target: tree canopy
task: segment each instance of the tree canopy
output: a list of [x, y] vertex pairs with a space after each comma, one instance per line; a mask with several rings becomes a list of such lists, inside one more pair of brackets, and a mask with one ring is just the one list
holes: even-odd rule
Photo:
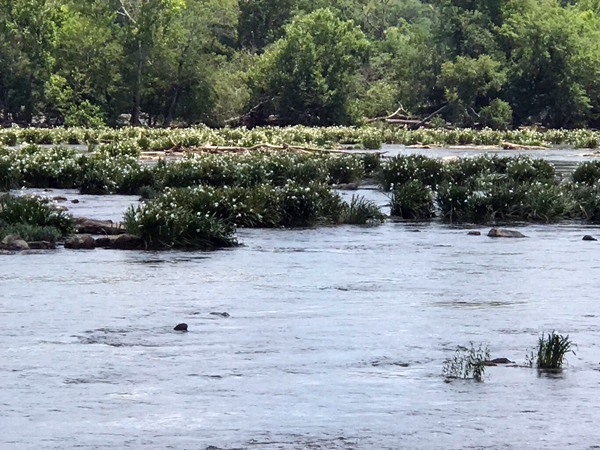
[[5, 126], [14, 123], [76, 126], [131, 125], [169, 126], [174, 123], [191, 124], [202, 122], [212, 126], [271, 124], [345, 125], [362, 123], [366, 118], [389, 115], [400, 108], [405, 114], [424, 117], [443, 108], [440, 116], [458, 126], [486, 126], [501, 128], [537, 123], [550, 127], [598, 127], [600, 123], [600, 2], [596, 0], [100, 0], [3, 0], [0, 4], [0, 120]]

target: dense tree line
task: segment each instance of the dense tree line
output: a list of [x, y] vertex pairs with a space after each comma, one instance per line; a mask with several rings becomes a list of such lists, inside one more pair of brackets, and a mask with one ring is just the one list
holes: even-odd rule
[[367, 117], [386, 116], [400, 108], [401, 114], [423, 117], [441, 109], [438, 119], [462, 126], [488, 126], [499, 129], [537, 122], [550, 127], [600, 126], [600, 0], [0, 0], [0, 118], [5, 123], [97, 126], [124, 123], [168, 126], [176, 122], [187, 124], [202, 122], [212, 126], [267, 124], [343, 125], [360, 123]]

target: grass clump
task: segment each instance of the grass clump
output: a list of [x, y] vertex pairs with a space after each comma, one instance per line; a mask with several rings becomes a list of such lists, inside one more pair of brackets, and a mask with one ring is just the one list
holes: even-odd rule
[[530, 366], [535, 365], [539, 369], [561, 369], [565, 361], [565, 357], [567, 353], [576, 353], [571, 349], [574, 345], [568, 336], [559, 335], [554, 331], [544, 336], [544, 334], [539, 338], [536, 351], [531, 353], [527, 358]]
[[39, 199], [30, 197], [14, 197], [10, 195], [0, 196], [0, 227], [5, 235], [14, 231], [19, 234], [24, 238], [27, 236], [32, 238], [32, 240], [54, 240], [58, 237], [70, 235], [74, 232], [75, 222], [72, 216], [61, 212], [51, 211], [48, 205]]
[[454, 357], [444, 363], [443, 371], [443, 375], [447, 380], [460, 378], [463, 379], [474, 379], [481, 382], [485, 371], [485, 362], [489, 360], [490, 354], [488, 347], [484, 347], [480, 344], [476, 349], [472, 342], [469, 348], [460, 346], [456, 349]]
[[342, 222], [346, 224], [357, 225], [377, 225], [383, 223], [386, 217], [385, 216], [375, 202], [368, 200], [361, 196], [353, 195], [351, 201], [344, 210]]

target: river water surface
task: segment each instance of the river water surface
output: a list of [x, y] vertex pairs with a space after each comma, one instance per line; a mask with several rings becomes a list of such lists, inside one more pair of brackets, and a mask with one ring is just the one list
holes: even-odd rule
[[[600, 234], [599, 229], [578, 224], [531, 225], [519, 228], [529, 239], [501, 240], [467, 235], [467, 229], [433, 222], [428, 224], [388, 223], [378, 227], [344, 227], [296, 230], [239, 230], [240, 248], [208, 253], [202, 252], [40, 251], [0, 256], [0, 449], [205, 449], [210, 446], [222, 449], [598, 449], [597, 423], [600, 418], [599, 284], [600, 243], [581, 241], [583, 234]], [[488, 367], [482, 384], [469, 381], [444, 382], [441, 369], [458, 345], [488, 345], [493, 357], [506, 357], [518, 363], [512, 367]], [[541, 332], [554, 330], [569, 335], [579, 345], [562, 374], [543, 374], [522, 365]], [[117, 218], [134, 199], [122, 197], [97, 198], [100, 213], [94, 214], [90, 196], [78, 196], [82, 203], [68, 206], [95, 218]], [[189, 324], [188, 334], [172, 331], [179, 321]]]

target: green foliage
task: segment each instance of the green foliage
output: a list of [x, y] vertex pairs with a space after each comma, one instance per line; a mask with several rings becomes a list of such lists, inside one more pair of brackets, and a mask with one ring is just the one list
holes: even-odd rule
[[553, 331], [552, 333], [548, 333], [546, 337], [543, 335], [539, 338], [536, 353], [532, 352], [532, 355], [528, 356], [529, 365], [534, 365], [535, 364], [538, 369], [561, 369], [564, 363], [566, 354], [571, 352], [574, 354], [576, 353], [572, 350], [573, 344], [568, 335], [566, 336], [561, 335]]
[[433, 194], [430, 188], [417, 179], [394, 187], [390, 201], [391, 211], [391, 215], [400, 217], [404, 219], [418, 219], [416, 220], [431, 218], [434, 214]]
[[600, 181], [600, 161], [586, 161], [578, 166], [572, 174], [572, 178], [573, 182], [578, 183], [584, 183], [589, 185], [593, 185], [599, 181]]
[[441, 161], [421, 155], [399, 155], [392, 158], [388, 159], [386, 164], [382, 167], [380, 174], [380, 180], [381, 184], [385, 190], [389, 190], [393, 187], [417, 180], [434, 189], [444, 179], [443, 166]]
[[377, 225], [383, 223], [385, 220], [385, 216], [375, 202], [368, 200], [361, 196], [353, 195], [351, 201], [344, 210], [343, 215], [342, 222], [346, 224], [357, 225]]
[[476, 349], [472, 342], [469, 348], [459, 346], [456, 351], [454, 357], [444, 363], [443, 372], [443, 376], [447, 379], [453, 379], [458, 378], [467, 379], [471, 378], [481, 382], [485, 371], [485, 362], [489, 360], [490, 354], [488, 347], [484, 347], [480, 344]]
[[26, 242], [37, 241], [48, 241], [53, 243], [63, 235], [58, 228], [50, 226], [42, 226], [20, 223], [17, 224], [9, 225], [4, 227], [0, 226], [0, 241], [9, 235], [14, 234], [20, 235]]
[[342, 21], [330, 9], [320, 9], [307, 15], [298, 17], [285, 28], [286, 36], [270, 47], [261, 58], [258, 71], [254, 77], [257, 81], [254, 89], [256, 98], [269, 103], [271, 113], [276, 115], [284, 123], [316, 125], [350, 124], [356, 120], [352, 104], [352, 80], [368, 48], [368, 42], [360, 29], [351, 21]]
[[[68, 235], [73, 233], [75, 223], [73, 217], [61, 212], [51, 211], [48, 205], [39, 199], [25, 196], [18, 197], [14, 197], [10, 195], [0, 196], [0, 222], [8, 226], [22, 226], [23, 224], [35, 227], [41, 227], [41, 229], [36, 231], [40, 233], [49, 233], [49, 228], [57, 229], [62, 236]], [[35, 231], [35, 228], [29, 231]]]
[[512, 128], [512, 109], [508, 103], [498, 99], [494, 99], [489, 105], [481, 109], [479, 113], [481, 125], [488, 127], [494, 130], [507, 130]]

